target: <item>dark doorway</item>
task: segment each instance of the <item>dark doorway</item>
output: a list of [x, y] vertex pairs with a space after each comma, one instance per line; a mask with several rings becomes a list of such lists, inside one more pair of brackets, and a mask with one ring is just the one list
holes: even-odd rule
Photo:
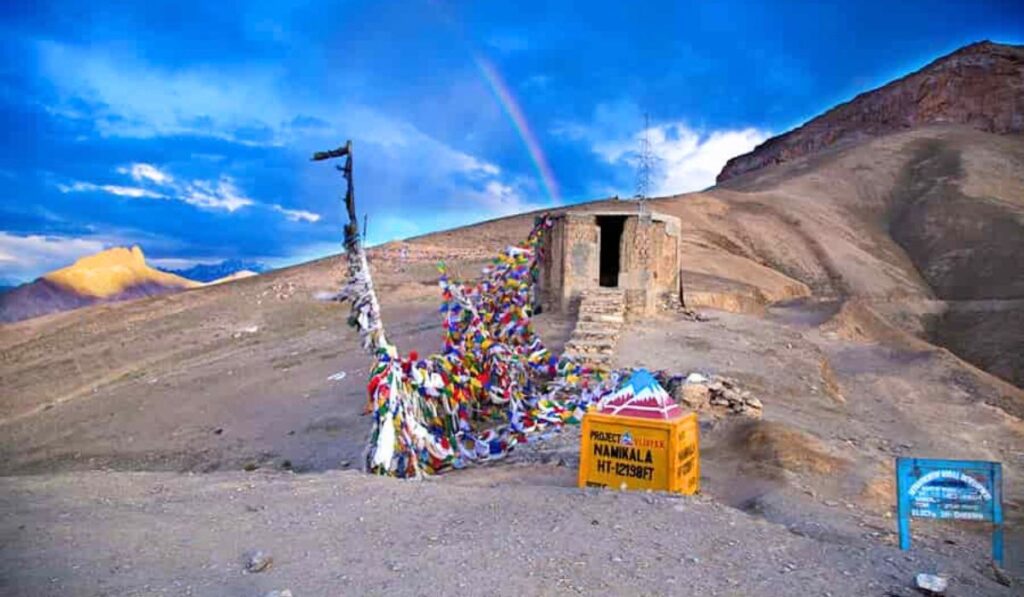
[[617, 287], [620, 268], [620, 247], [626, 216], [597, 216], [597, 221], [600, 231], [599, 285], [603, 287]]

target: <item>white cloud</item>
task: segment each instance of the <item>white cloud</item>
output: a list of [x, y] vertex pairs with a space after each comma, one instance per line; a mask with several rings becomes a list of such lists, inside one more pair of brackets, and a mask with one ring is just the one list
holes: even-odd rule
[[480, 206], [475, 215], [488, 218], [499, 217], [539, 208], [540, 205], [532, 204], [524, 198], [518, 188], [496, 181], [488, 181], [481, 190], [469, 193], [467, 198]]
[[[575, 122], [562, 123], [553, 130], [555, 134], [567, 139], [588, 144], [592, 152], [608, 163], [628, 167], [632, 175], [638, 163], [640, 141], [646, 132], [655, 161], [651, 179], [651, 196], [670, 195], [701, 190], [715, 185], [715, 178], [729, 158], [748, 152], [771, 136], [769, 132], [753, 128], [712, 130], [708, 132], [697, 131], [680, 120], [655, 124], [645, 131], [642, 127], [630, 127], [629, 123], [642, 122], [639, 109], [628, 101], [598, 105], [592, 124], [583, 124]], [[632, 196], [634, 188], [617, 191], [626, 196]]]
[[146, 260], [149, 265], [165, 269], [187, 269], [196, 265], [202, 264], [206, 264], [210, 265], [219, 263], [224, 260], [223, 258], [207, 257], [201, 259], [179, 258], [151, 258], [147, 256]]
[[[751, 128], [736, 130], [717, 130], [703, 136], [682, 123], [676, 122], [654, 126], [647, 131], [648, 139], [655, 162], [653, 170], [651, 196], [671, 195], [701, 190], [714, 185], [716, 176], [730, 158], [748, 152], [771, 136], [766, 132]], [[634, 168], [638, 162], [638, 145], [645, 131], [641, 131], [626, 142], [607, 141], [594, 145], [594, 151], [610, 163], [625, 163]]]
[[[102, 135], [135, 138], [147, 138], [184, 134], [224, 139], [248, 145], [300, 145], [321, 148], [358, 131], [358, 143], [367, 142], [392, 153], [429, 155], [432, 167], [448, 172], [496, 177], [502, 173], [497, 166], [446, 145], [404, 121], [381, 113], [377, 108], [357, 103], [300, 95], [280, 86], [280, 72], [265, 68], [238, 69], [228, 72], [198, 67], [168, 70], [102, 47], [81, 47], [42, 41], [36, 45], [41, 71], [59, 91], [60, 100], [47, 108], [53, 113], [67, 117], [92, 120]], [[164, 185], [172, 179], [152, 164], [134, 164], [121, 170], [137, 181], [146, 180]], [[296, 120], [316, 121], [317, 127], [294, 127]], [[263, 131], [267, 138], [255, 140], [244, 131]], [[90, 111], [80, 108], [83, 100], [91, 106]]]
[[278, 204], [273, 204], [270, 208], [284, 215], [288, 219], [295, 222], [302, 221], [313, 223], [318, 221], [322, 218], [319, 214], [304, 210], [298, 210], [285, 208]]
[[[377, 196], [408, 197], [411, 188], [421, 196], [427, 193], [459, 206], [459, 212], [445, 212], [460, 219], [509, 213], [525, 203], [522, 191], [533, 183], [514, 180], [493, 163], [460, 150], [429, 135], [407, 122], [382, 113], [377, 108], [323, 94], [313, 96], [282, 86], [280, 72], [265, 68], [236, 68], [228, 72], [196, 66], [169, 70], [101, 46], [84, 47], [48, 42], [37, 44], [40, 70], [58, 90], [59, 102], [48, 107], [53, 113], [92, 121], [101, 135], [134, 138], [154, 138], [183, 134], [224, 139], [237, 143], [283, 146], [299, 153], [336, 145], [354, 131], [360, 165], [370, 163], [389, 174], [361, 187]], [[234, 212], [259, 203], [241, 192], [232, 179], [184, 182], [155, 164], [133, 163], [117, 170], [135, 181], [139, 189], [203, 208]], [[292, 221], [315, 222], [321, 218], [316, 212], [264, 205]], [[424, 204], [413, 210], [422, 213], [431, 208]], [[318, 126], [296, 126], [295, 122], [308, 122]]]
[[50, 109], [57, 113], [75, 117], [74, 98], [82, 99], [104, 108], [100, 114], [90, 114], [103, 135], [142, 138], [178, 134], [194, 134], [222, 138], [242, 143], [259, 144], [239, 137], [235, 131], [269, 122], [281, 123], [288, 112], [274, 91], [276, 73], [267, 70], [235, 72], [229, 76], [209, 68], [177, 69], [158, 69], [128, 55], [93, 47], [84, 48], [41, 41], [37, 47], [41, 72], [53, 83], [67, 101]]
[[127, 167], [121, 167], [116, 170], [120, 173], [129, 175], [137, 182], [149, 181], [160, 185], [170, 184], [174, 180], [170, 175], [162, 171], [153, 165], [144, 163], [134, 163]]
[[[137, 180], [160, 180], [169, 191], [169, 195], [142, 188], [77, 181], [70, 184], [58, 184], [57, 188], [63, 193], [80, 192], [103, 192], [121, 197], [138, 198], [173, 199], [201, 208], [234, 212], [242, 208], [256, 204], [254, 200], [242, 195], [231, 177], [223, 176], [217, 181], [195, 180], [189, 183], [175, 183], [170, 176], [154, 169], [138, 176]], [[118, 172], [133, 173], [129, 168], [118, 168]]]
[[231, 178], [225, 176], [215, 183], [209, 181], [195, 180], [179, 188], [178, 198], [188, 204], [203, 208], [214, 209], [221, 209], [231, 212], [255, 204], [255, 201], [242, 195]]
[[59, 237], [36, 235], [20, 236], [0, 231], [0, 277], [23, 281], [28, 281], [41, 273], [69, 265], [79, 258], [98, 252], [110, 245], [96, 239]]
[[137, 187], [128, 187], [117, 185], [100, 185], [92, 183], [79, 181], [69, 185], [63, 184], [58, 184], [57, 187], [62, 193], [81, 192], [103, 192], [121, 197], [138, 198], [165, 198], [164, 195], [145, 189]]

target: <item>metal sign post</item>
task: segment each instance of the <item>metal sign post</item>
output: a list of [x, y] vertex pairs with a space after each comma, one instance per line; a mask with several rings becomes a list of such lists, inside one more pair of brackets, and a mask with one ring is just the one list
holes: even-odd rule
[[901, 550], [909, 550], [911, 545], [910, 522], [911, 517], [953, 520], [985, 521], [993, 523], [992, 548], [993, 559], [1001, 565], [1003, 560], [1002, 465], [996, 462], [905, 458], [900, 457], [896, 463], [899, 541]]

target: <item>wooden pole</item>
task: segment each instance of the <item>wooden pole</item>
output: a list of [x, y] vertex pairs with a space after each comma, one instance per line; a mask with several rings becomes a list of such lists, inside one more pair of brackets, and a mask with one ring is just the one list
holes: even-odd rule
[[314, 153], [311, 161], [322, 161], [342, 157], [346, 158], [344, 166], [336, 166], [346, 180], [347, 184], [345, 202], [349, 221], [345, 228], [346, 242], [350, 242], [349, 238], [357, 240], [359, 235], [358, 220], [355, 207], [355, 202], [353, 176], [353, 146], [352, 141], [348, 140], [345, 145], [333, 150], [323, 151]]

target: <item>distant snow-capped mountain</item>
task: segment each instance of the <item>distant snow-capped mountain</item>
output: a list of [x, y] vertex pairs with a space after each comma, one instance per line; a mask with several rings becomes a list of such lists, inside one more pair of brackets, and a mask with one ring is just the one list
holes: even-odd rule
[[237, 259], [229, 259], [213, 264], [198, 264], [188, 268], [180, 269], [159, 268], [163, 271], [177, 275], [194, 281], [206, 283], [215, 281], [243, 271], [253, 272], [259, 274], [270, 270], [267, 266], [259, 262]]

